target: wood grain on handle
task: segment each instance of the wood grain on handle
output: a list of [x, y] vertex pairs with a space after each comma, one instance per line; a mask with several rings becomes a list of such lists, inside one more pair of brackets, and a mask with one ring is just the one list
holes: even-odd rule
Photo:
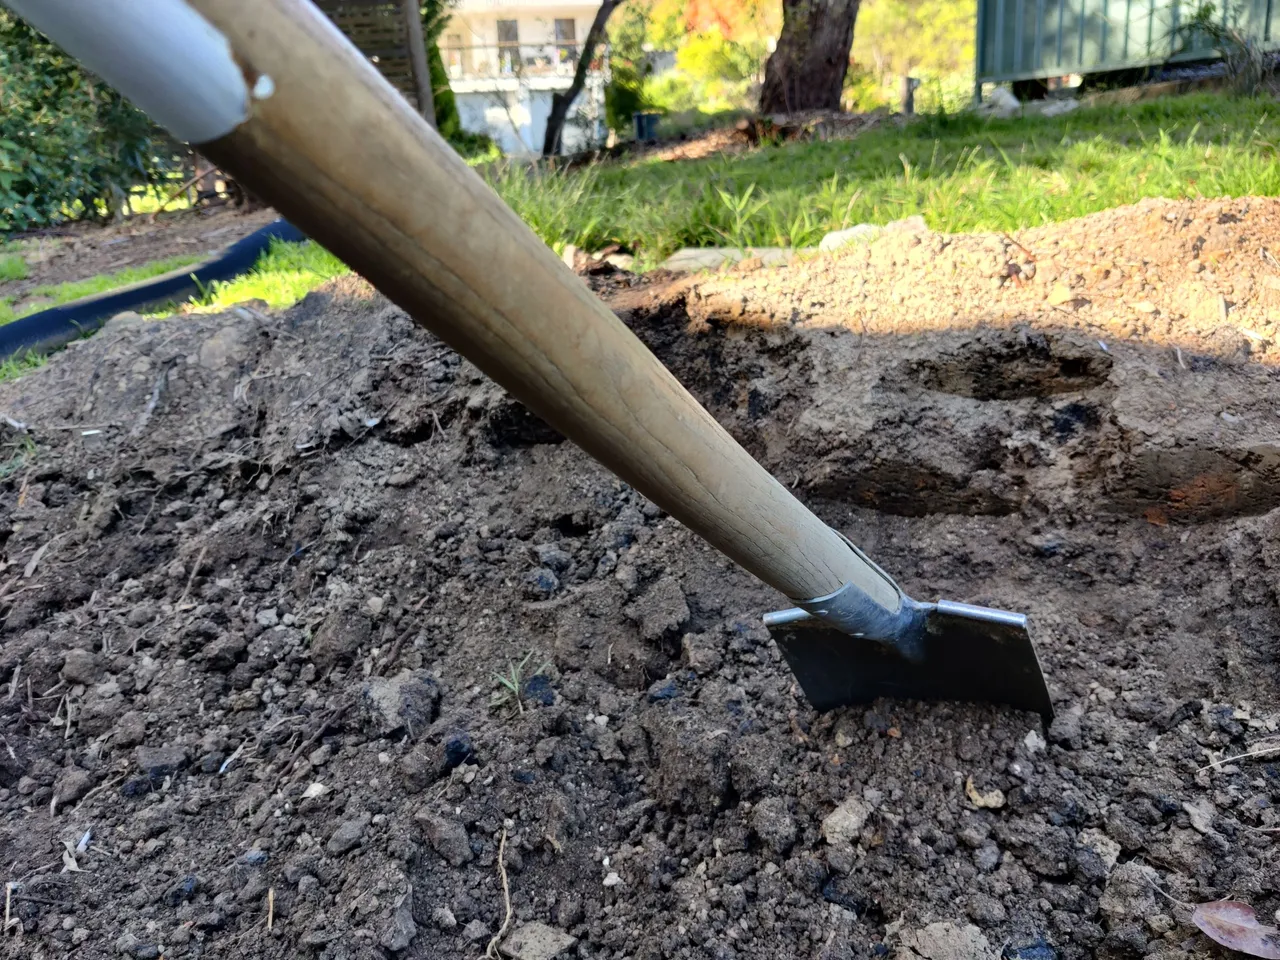
[[893, 588], [742, 449], [648, 350], [522, 222], [308, 0], [192, 0], [192, 5], [226, 35], [251, 84], [264, 73], [275, 83], [273, 95], [252, 104], [249, 120], [231, 134], [200, 148], [309, 235], [322, 243], [406, 311], [605, 466], [756, 576], [795, 600], [826, 595], [852, 579], [891, 612], [899, 605]]

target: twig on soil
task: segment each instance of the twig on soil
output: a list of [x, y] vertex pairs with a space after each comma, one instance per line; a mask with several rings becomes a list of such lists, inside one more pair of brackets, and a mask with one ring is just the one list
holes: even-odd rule
[[1008, 242], [1019, 249], [1032, 262], [1036, 262], [1036, 257], [1034, 253], [1025, 246], [1015, 239], [1007, 232], [1001, 234]]
[[147, 405], [130, 432], [131, 437], [140, 437], [146, 426], [157, 408], [170, 371], [170, 365], [166, 364], [155, 381]]
[[52, 870], [64, 866], [63, 862], [60, 858], [58, 861], [53, 862], [34, 868], [20, 878], [11, 884], [14, 889], [18, 889], [29, 880], [35, 876], [47, 873]]
[[325, 730], [338, 720], [348, 710], [348, 705], [344, 703], [338, 706], [325, 717], [310, 737], [298, 746], [292, 753], [288, 761], [281, 771], [280, 777], [286, 776], [292, 769], [298, 758], [320, 740]]
[[1195, 904], [1184, 902], [1177, 899], [1159, 887], [1155, 882], [1148, 880], [1149, 884], [1154, 891], [1164, 897], [1171, 902], [1186, 909], [1191, 910], [1195, 908]]
[[498, 947], [510, 927], [513, 914], [509, 890], [508, 876], [505, 866], [505, 845], [507, 838], [507, 831], [504, 825], [501, 836], [497, 860], [498, 870], [504, 897], [505, 915], [504, 920], [499, 930], [489, 943], [484, 957], [494, 960], [498, 957]]
[[3, 928], [0, 928], [0, 933], [7, 934], [14, 921], [11, 920], [11, 910], [13, 883], [8, 881], [5, 885], [5, 896], [4, 919]]
[[1187, 370], [1188, 368], [1184, 361], [1180, 347], [1175, 346], [1174, 348], [1177, 361], [1181, 369]]
[[24, 902], [28, 902], [48, 906], [61, 907], [65, 908], [69, 905], [67, 901], [59, 901], [42, 898], [19, 893], [13, 895], [13, 899]]
[[410, 634], [411, 630], [406, 629], [397, 636], [388, 653], [382, 660], [376, 672], [377, 676], [384, 676], [389, 669], [394, 665], [399, 655], [405, 641]]
[[194, 580], [203, 561], [207, 548], [205, 544], [201, 549], [193, 566], [186, 585], [183, 592], [174, 608], [175, 612], [181, 608], [185, 602], [194, 582]]
[[1268, 741], [1260, 741], [1256, 747], [1244, 753], [1218, 759], [1200, 768], [1198, 772], [1218, 767], [1239, 760], [1260, 757], [1267, 757], [1280, 753], [1280, 738]]
[[184, 193], [199, 180], [209, 174], [209, 171], [201, 171], [185, 182], [165, 199], [154, 212], [149, 215], [147, 223], [155, 223], [157, 216], [171, 203], [180, 195]]
[[218, 774], [223, 775], [239, 757], [248, 741], [241, 742], [233, 753], [225, 759], [219, 767]]
[[268, 891], [267, 902], [268, 909], [266, 927], [269, 932], [273, 929], [274, 915], [274, 887], [269, 887]]

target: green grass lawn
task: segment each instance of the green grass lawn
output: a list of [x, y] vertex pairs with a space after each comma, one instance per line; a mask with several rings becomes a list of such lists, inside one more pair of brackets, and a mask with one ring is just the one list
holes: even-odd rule
[[863, 222], [881, 223], [921, 213], [932, 228], [945, 231], [1007, 230], [1067, 219], [1156, 196], [1274, 195], [1280, 192], [1276, 147], [1280, 134], [1280, 104], [1271, 98], [1241, 99], [1205, 93], [1132, 105], [1082, 109], [1059, 117], [988, 120], [970, 114], [925, 118], [905, 128], [885, 126], [851, 140], [783, 145], [732, 156], [677, 162], [641, 161], [600, 166], [567, 176], [510, 167], [494, 175], [494, 186], [548, 244], [558, 248], [569, 242], [588, 250], [619, 242], [652, 262], [685, 245], [814, 246], [825, 232]]
[[198, 256], [185, 255], [172, 257], [108, 274], [101, 274], [82, 280], [35, 287], [25, 292], [21, 299], [37, 298], [39, 302], [15, 310], [15, 298], [0, 296], [0, 324], [7, 323], [32, 313], [89, 296], [106, 292], [158, 276], [173, 270], [199, 262], [202, 258]]
[[23, 258], [16, 254], [0, 254], [0, 283], [23, 280], [28, 276], [27, 266]]
[[217, 282], [195, 303], [198, 308], [222, 309], [249, 300], [261, 300], [275, 308], [288, 307], [328, 280], [349, 272], [345, 265], [325, 249], [313, 243], [286, 243], [272, 240], [270, 248], [258, 261], [252, 271], [231, 281]]
[[44, 357], [29, 353], [21, 356], [8, 358], [0, 362], [0, 383], [15, 379], [32, 370], [43, 366], [46, 361]]

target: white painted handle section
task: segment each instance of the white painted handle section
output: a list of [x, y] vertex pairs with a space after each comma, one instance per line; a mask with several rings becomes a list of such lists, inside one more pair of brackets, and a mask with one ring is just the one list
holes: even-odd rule
[[179, 139], [194, 143], [211, 141], [229, 133], [246, 120], [250, 93], [244, 74], [233, 58], [229, 41], [184, 0], [1, 0], [16, 13], [116, 89]]

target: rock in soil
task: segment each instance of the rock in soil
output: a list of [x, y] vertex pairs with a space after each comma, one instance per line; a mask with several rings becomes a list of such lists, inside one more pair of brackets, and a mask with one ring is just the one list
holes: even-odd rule
[[950, 922], [935, 922], [919, 930], [904, 932], [901, 936], [901, 944], [894, 956], [894, 960], [975, 960], [993, 955], [992, 946], [977, 927]]
[[[113, 325], [0, 388], [0, 411], [31, 426], [30, 440], [0, 435], [0, 562], [19, 578], [0, 593], [0, 848], [15, 894], [8, 940], [22, 956], [454, 957], [479, 955], [504, 922], [499, 845], [517, 932], [538, 924], [577, 941], [560, 954], [606, 960], [997, 956], [1035, 960], [1208, 957], [1211, 949], [1155, 886], [1184, 902], [1238, 897], [1269, 918], [1279, 906], [1280, 770], [1264, 748], [1280, 730], [1275, 664], [1280, 560], [1280, 268], [1280, 200], [1159, 201], [1007, 236], [897, 231], [786, 267], [681, 279], [598, 270], [586, 279], [725, 426], [790, 489], [925, 601], [940, 596], [1028, 613], [1057, 713], [1054, 724], [995, 705], [885, 701], [816, 713], [758, 619], [782, 601], [603, 470], [359, 280], [341, 279], [286, 311], [239, 310]], [[1005, 804], [980, 808], [965, 795], [967, 781]], [[518, 701], [498, 679], [525, 662]], [[79, 869], [61, 872], [67, 842]]]
[[577, 942], [575, 938], [542, 922], [532, 922], [520, 926], [509, 935], [502, 945], [502, 953], [514, 960], [554, 960], [565, 957]]

